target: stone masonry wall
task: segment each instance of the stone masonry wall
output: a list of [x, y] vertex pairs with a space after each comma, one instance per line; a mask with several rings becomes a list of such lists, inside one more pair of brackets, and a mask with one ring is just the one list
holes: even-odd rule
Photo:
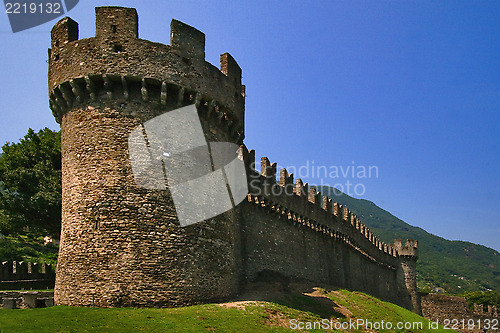
[[280, 170], [280, 181], [276, 182], [276, 167], [266, 158], [261, 158], [261, 172], [254, 171], [255, 159], [255, 152], [242, 147], [247, 167], [247, 172], [250, 191], [247, 202], [241, 204], [242, 238], [242, 251], [244, 262], [244, 277], [246, 281], [255, 279], [263, 270], [275, 271], [288, 276], [363, 291], [413, 310], [404, 275], [403, 267], [395, 247], [380, 242], [350, 211], [318, 193], [300, 180], [293, 184], [293, 175], [289, 175], [285, 169]]
[[[448, 324], [449, 329], [455, 323], [461, 332], [484, 332], [483, 327], [496, 323], [496, 330], [485, 330], [488, 332], [498, 331], [499, 327], [499, 319], [496, 307], [489, 307], [487, 311], [483, 311], [483, 307], [476, 304], [474, 311], [469, 311], [468, 304], [464, 296], [463, 297], [435, 294], [427, 294], [425, 293], [421, 295], [421, 304], [423, 316], [435, 322], [438, 321], [441, 325]], [[483, 328], [478, 327], [480, 323]], [[450, 323], [453, 319], [455, 321]]]

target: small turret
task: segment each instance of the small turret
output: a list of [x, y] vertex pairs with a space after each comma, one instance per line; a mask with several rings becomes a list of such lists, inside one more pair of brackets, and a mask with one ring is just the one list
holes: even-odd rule
[[416, 261], [418, 257], [418, 241], [416, 240], [412, 240], [408, 239], [403, 247], [402, 240], [400, 239], [395, 239], [394, 243], [394, 247], [395, 247], [400, 257], [414, 257]]
[[400, 283], [401, 292], [400, 293], [401, 297], [406, 298], [409, 293], [409, 302], [411, 303], [411, 307], [414, 312], [421, 315], [422, 314], [420, 298], [417, 287], [416, 280], [416, 262], [418, 258], [418, 242], [415, 240], [407, 240], [403, 247], [401, 238], [394, 241], [394, 247], [397, 252], [401, 266], [398, 269], [398, 276]]

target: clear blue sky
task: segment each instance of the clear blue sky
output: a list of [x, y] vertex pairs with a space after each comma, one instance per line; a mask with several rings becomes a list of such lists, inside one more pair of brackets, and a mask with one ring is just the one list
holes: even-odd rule
[[[361, 184], [364, 194], [354, 196], [370, 200], [409, 223], [446, 238], [472, 241], [500, 250], [500, 1], [165, 1], [81, 1], [68, 15], [80, 23], [80, 38], [94, 36], [94, 5], [119, 5], [138, 8], [140, 37], [169, 44], [169, 21], [174, 18], [194, 26], [206, 34], [206, 59], [218, 66], [219, 54], [229, 51], [243, 68], [243, 80], [247, 87], [246, 112], [246, 145], [256, 150], [257, 157], [266, 156], [281, 165], [298, 167], [308, 165], [344, 168], [350, 167], [377, 166], [379, 177], [359, 178], [304, 177], [309, 183], [344, 184]], [[50, 44], [49, 31], [56, 20], [15, 35], [11, 33], [7, 17], [3, 12], [0, 20], [1, 56], [0, 143], [16, 141], [31, 127], [36, 130], [46, 126], [58, 129], [47, 106], [47, 49]]]

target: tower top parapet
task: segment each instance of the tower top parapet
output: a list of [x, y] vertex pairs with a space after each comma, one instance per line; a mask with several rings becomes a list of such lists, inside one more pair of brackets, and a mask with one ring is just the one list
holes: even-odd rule
[[[97, 7], [95, 11], [96, 15], [96, 32], [93, 38], [79, 39], [78, 23], [68, 17], [61, 19], [51, 30], [51, 49], [49, 49], [49, 94], [65, 82], [75, 89], [75, 84], [71, 84], [72, 80], [101, 77], [103, 82], [108, 78], [127, 77], [138, 81], [159, 82], [168, 86], [175, 86], [181, 92], [192, 95], [198, 95], [198, 100], [211, 101], [224, 110], [224, 114], [230, 115], [233, 126], [243, 134], [244, 126], [244, 87], [241, 83], [241, 69], [230, 53], [223, 53], [220, 57], [220, 69], [205, 61], [205, 35], [200, 31], [175, 19], [171, 21], [170, 46], [138, 38], [138, 16], [135, 9], [120, 7]], [[59, 103], [56, 117], [58, 121], [67, 110], [70, 103]], [[114, 100], [121, 97], [113, 94]], [[64, 87], [59, 94], [64, 95]]]
[[107, 39], [116, 40], [120, 39], [124, 40], [129, 39], [136, 39], [139, 37], [138, 30], [138, 18], [137, 11], [133, 8], [118, 7], [112, 6], [108, 6], [106, 7], [96, 7], [95, 12], [96, 18], [95, 23], [96, 27], [95, 36], [99, 39]]
[[403, 244], [401, 239], [395, 239], [394, 243], [394, 247], [395, 247], [400, 257], [407, 257], [409, 258], [414, 257], [416, 261], [418, 257], [418, 242], [419, 241], [415, 240], [408, 239], [404, 245]]

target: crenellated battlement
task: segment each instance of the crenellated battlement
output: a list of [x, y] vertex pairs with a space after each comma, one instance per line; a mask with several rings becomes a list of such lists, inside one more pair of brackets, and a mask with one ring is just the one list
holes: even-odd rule
[[[245, 244], [257, 253], [246, 258], [250, 273], [265, 268], [279, 271], [298, 278], [311, 278], [310, 274], [317, 280], [321, 280], [359, 290], [368, 291], [401, 305], [418, 313], [421, 311], [415, 281], [415, 263], [418, 254], [416, 241], [408, 240], [404, 247], [399, 239], [393, 244], [387, 244], [378, 239], [358, 217], [346, 207], [321, 194], [315, 187], [303, 182], [300, 178], [294, 181], [294, 177], [284, 168], [277, 170], [277, 165], [264, 156], [260, 161], [260, 170], [255, 170], [255, 151], [240, 146], [246, 167], [249, 191], [247, 202], [250, 207], [243, 203], [242, 208], [246, 215], [242, 219], [242, 224], [249, 223], [243, 229], [252, 239]], [[385, 283], [367, 281], [363, 276], [379, 276]], [[288, 256], [289, 251], [298, 254], [297, 258]], [[294, 265], [283, 264], [292, 261]], [[303, 267], [297, 272], [295, 267]], [[302, 250], [306, 253], [298, 255]], [[263, 249], [262, 244], [267, 244]]]
[[406, 258], [410, 259], [417, 260], [418, 256], [418, 241], [416, 240], [410, 240], [409, 238], [403, 246], [402, 241], [401, 239], [396, 239], [394, 243], [394, 245], [400, 256], [404, 256]]
[[78, 40], [79, 36], [79, 30], [78, 23], [70, 18], [66, 17], [57, 22], [54, 26], [51, 31], [51, 48], [49, 50], [54, 50], [54, 57], [58, 56], [58, 51], [59, 51], [70, 42]]
[[[241, 83], [241, 68], [230, 54], [224, 52], [220, 57], [220, 69], [205, 61], [205, 35], [195, 28], [176, 20], [171, 21], [170, 46], [138, 38], [138, 17], [135, 9], [119, 7], [97, 7], [96, 12], [96, 33], [94, 38], [79, 39], [78, 23], [67, 17], [56, 23], [51, 32], [51, 49], [49, 49], [49, 93], [51, 101], [50, 106], [59, 123], [66, 112], [89, 96], [93, 102], [106, 103], [106, 96], [111, 97], [113, 102], [132, 102], [138, 99], [141, 103], [149, 102], [147, 95], [158, 96], [150, 100], [161, 110], [155, 113], [138, 115], [145, 120], [176, 107], [176, 104], [162, 103], [162, 98], [167, 100], [170, 92], [179, 95], [178, 99], [186, 100], [185, 95], [191, 94], [205, 102], [211, 102], [223, 108], [220, 118], [228, 118], [232, 126], [241, 134], [240, 143], [244, 135], [244, 87]], [[137, 88], [136, 81], [142, 81], [144, 94], [126, 93]]]
[[51, 264], [27, 262], [23, 261], [5, 261], [0, 263], [0, 288], [5, 289], [27, 289], [35, 287], [39, 289], [50, 288], [54, 287], [55, 273], [53, 267]]
[[97, 39], [105, 39], [113, 42], [118, 41], [123, 41], [136, 39], [139, 37], [138, 16], [137, 11], [133, 8], [128, 8], [112, 6], [105, 7], [95, 7], [96, 26], [95, 35]]
[[260, 172], [254, 169], [255, 161], [255, 151], [242, 146], [243, 154], [247, 168], [250, 193], [247, 200], [264, 208], [266, 207], [292, 221], [306, 225], [315, 230], [319, 231], [329, 237], [341, 240], [373, 260], [378, 261], [382, 264], [395, 267], [395, 259], [402, 255], [407, 256], [411, 255], [416, 258], [418, 254], [416, 250], [417, 245], [416, 241], [408, 240], [406, 247], [402, 247], [397, 243], [402, 241], [397, 239], [395, 244], [386, 244], [378, 239], [360, 219], [346, 207], [321, 194], [315, 187], [310, 187], [299, 178], [293, 186], [293, 176], [284, 168], [280, 169], [280, 177], [278, 182], [276, 178], [277, 172], [277, 163], [271, 163], [267, 157], [262, 157], [260, 163], [261, 168]]
[[[184, 55], [189, 55], [190, 57], [205, 60], [205, 35], [198, 30], [186, 24], [181, 22], [174, 19], [171, 22], [171, 33], [170, 46], [177, 52]], [[222, 68], [222, 60], [221, 62], [221, 70]]]

